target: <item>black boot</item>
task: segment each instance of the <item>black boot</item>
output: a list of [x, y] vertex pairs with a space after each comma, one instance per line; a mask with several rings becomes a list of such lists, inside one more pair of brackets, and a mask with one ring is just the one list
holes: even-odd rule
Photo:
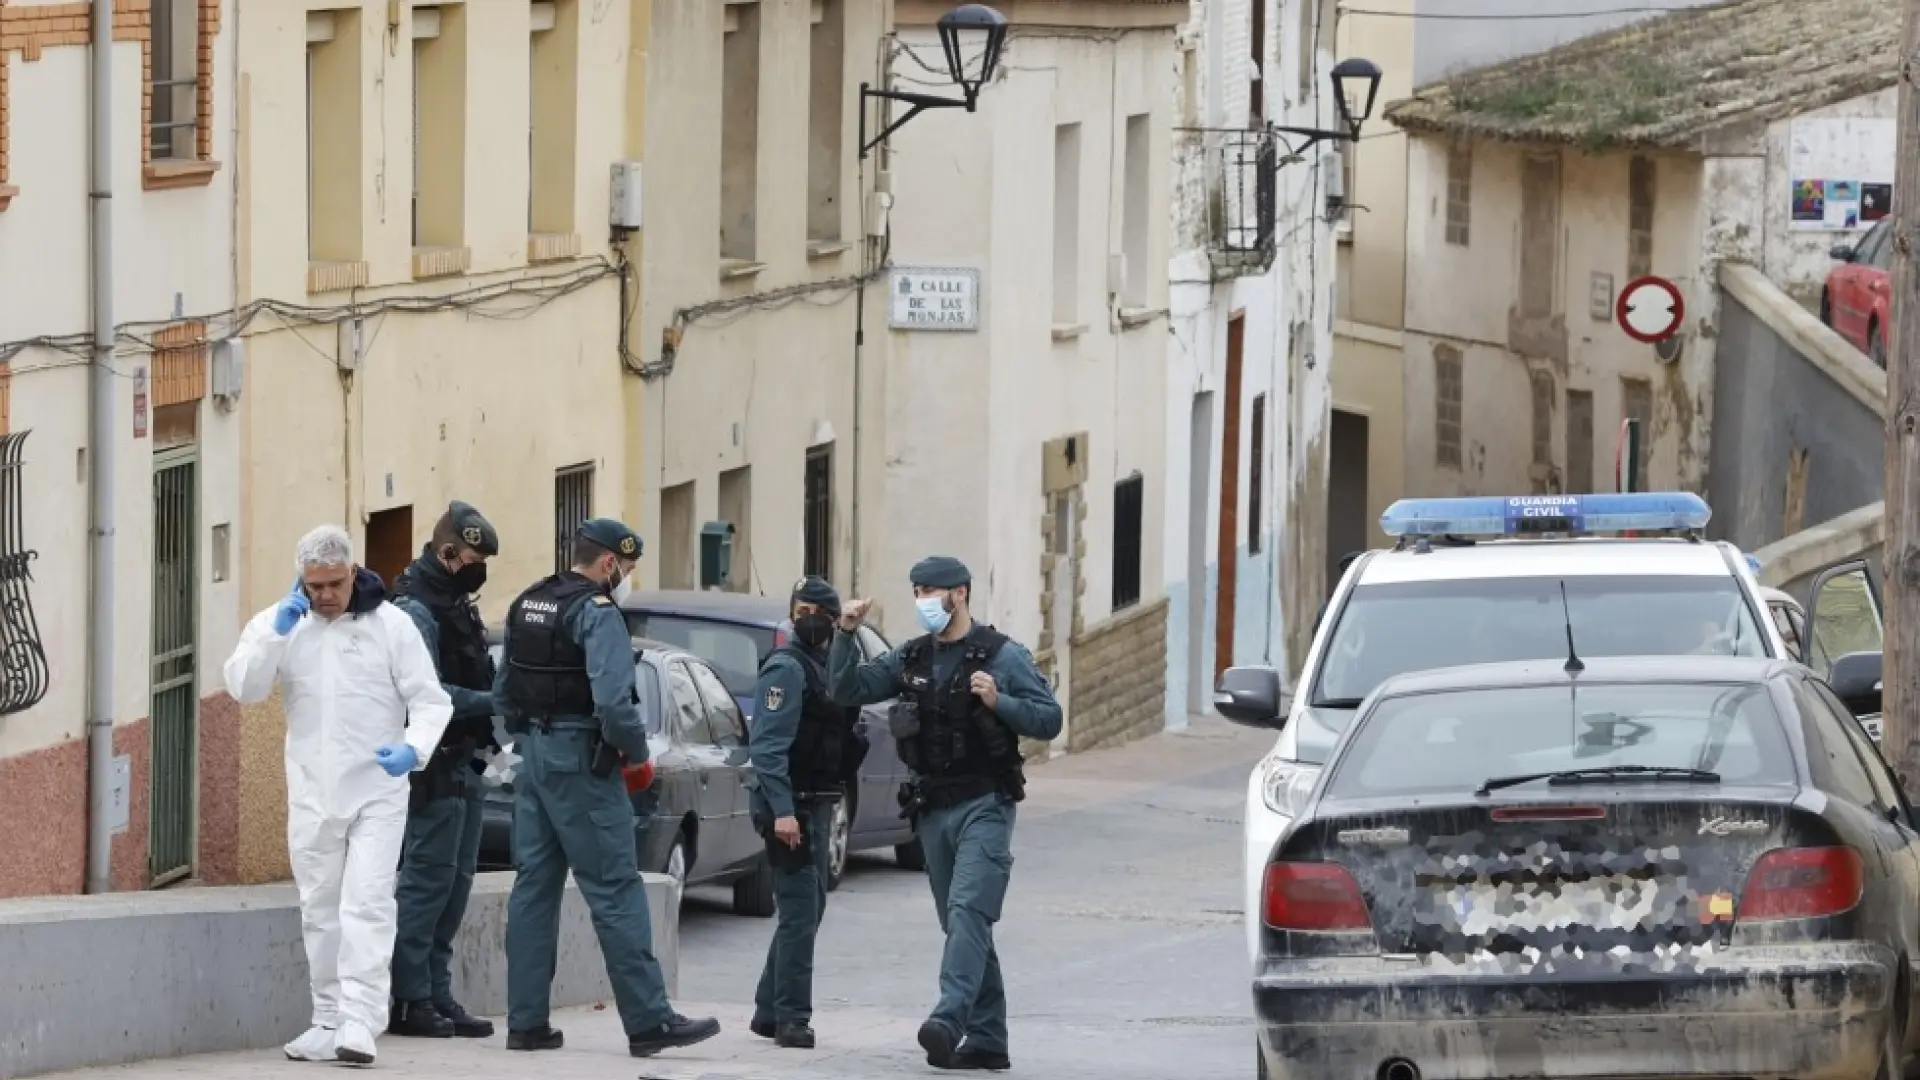
[[774, 1021], [755, 1018], [750, 1020], [749, 1029], [752, 1034], [758, 1037], [771, 1040], [777, 1038], [777, 1026]]
[[490, 1038], [495, 1034], [493, 1022], [472, 1015], [458, 1002], [436, 1003], [436, 1011], [453, 1024], [455, 1037], [464, 1038]]
[[715, 1018], [688, 1018], [675, 1013], [670, 1020], [654, 1031], [629, 1036], [630, 1054], [635, 1057], [649, 1057], [663, 1050], [693, 1045], [719, 1035], [721, 1027]]
[[778, 1025], [775, 1039], [776, 1045], [785, 1048], [813, 1049], [816, 1044], [815, 1034], [807, 1023], [785, 1023]]
[[394, 1036], [431, 1038], [452, 1038], [455, 1033], [454, 1023], [439, 1013], [429, 1000], [409, 1002], [396, 1002], [391, 1011], [390, 1022], [387, 1033]]
[[506, 1048], [517, 1051], [559, 1050], [564, 1044], [563, 1033], [547, 1025], [540, 1028], [524, 1031], [509, 1031]]
[[958, 1034], [946, 1024], [930, 1018], [922, 1024], [917, 1035], [918, 1043], [926, 1052], [926, 1060], [928, 1064], [937, 1068], [950, 1069], [955, 1067], [956, 1050], [960, 1039]]
[[998, 1071], [1010, 1069], [1010, 1059], [1005, 1052], [978, 1049], [968, 1046], [963, 1046], [954, 1054], [952, 1067], [956, 1069]]

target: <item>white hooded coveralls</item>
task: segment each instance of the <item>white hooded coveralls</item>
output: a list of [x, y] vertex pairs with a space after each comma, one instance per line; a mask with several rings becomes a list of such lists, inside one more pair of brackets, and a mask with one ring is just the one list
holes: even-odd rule
[[313, 1000], [313, 1025], [332, 1028], [354, 1021], [376, 1035], [388, 1024], [390, 967], [396, 929], [396, 881], [408, 807], [409, 779], [387, 775], [375, 760], [378, 747], [406, 742], [419, 755], [416, 771], [426, 765], [451, 717], [452, 706], [419, 633], [407, 615], [383, 600], [372, 612], [329, 620], [310, 612], [284, 638], [273, 630], [274, 606], [251, 619], [223, 670], [229, 694], [244, 704], [265, 701], [277, 684], [284, 688], [289, 857], [300, 900]]

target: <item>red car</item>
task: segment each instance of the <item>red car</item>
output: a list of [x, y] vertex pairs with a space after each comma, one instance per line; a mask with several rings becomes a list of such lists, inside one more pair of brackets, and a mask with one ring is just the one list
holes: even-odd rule
[[1892, 253], [1892, 218], [1884, 218], [1874, 224], [1857, 246], [1845, 244], [1834, 247], [1829, 254], [1841, 264], [1831, 269], [1821, 296], [1820, 319], [1867, 355], [1883, 370], [1886, 365], [1886, 342], [1891, 319], [1889, 271]]

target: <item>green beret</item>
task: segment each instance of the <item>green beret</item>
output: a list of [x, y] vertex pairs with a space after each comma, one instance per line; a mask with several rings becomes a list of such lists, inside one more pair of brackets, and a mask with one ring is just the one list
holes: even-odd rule
[[634, 531], [620, 521], [609, 518], [600, 517], [586, 520], [578, 528], [577, 535], [623, 558], [636, 559], [641, 556], [643, 547], [641, 540]]
[[456, 534], [465, 545], [486, 558], [498, 555], [499, 545], [497, 531], [477, 509], [468, 503], [456, 500], [449, 505], [448, 516]]
[[911, 584], [918, 587], [949, 589], [971, 585], [970, 573], [965, 565], [957, 559], [947, 556], [929, 556], [915, 564], [910, 573]]
[[796, 582], [790, 596], [790, 605], [802, 602], [813, 604], [828, 614], [837, 615], [841, 612], [841, 602], [838, 592], [824, 579], [817, 576], [809, 575]]

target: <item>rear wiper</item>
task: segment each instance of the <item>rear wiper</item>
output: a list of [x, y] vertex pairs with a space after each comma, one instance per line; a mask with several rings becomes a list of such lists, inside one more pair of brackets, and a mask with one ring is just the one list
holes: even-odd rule
[[1476, 795], [1487, 795], [1497, 790], [1541, 780], [1557, 785], [1603, 783], [1611, 780], [1630, 779], [1683, 782], [1718, 783], [1721, 779], [1720, 774], [1708, 770], [1679, 767], [1621, 765], [1552, 771], [1495, 778], [1486, 781], [1475, 791]]

